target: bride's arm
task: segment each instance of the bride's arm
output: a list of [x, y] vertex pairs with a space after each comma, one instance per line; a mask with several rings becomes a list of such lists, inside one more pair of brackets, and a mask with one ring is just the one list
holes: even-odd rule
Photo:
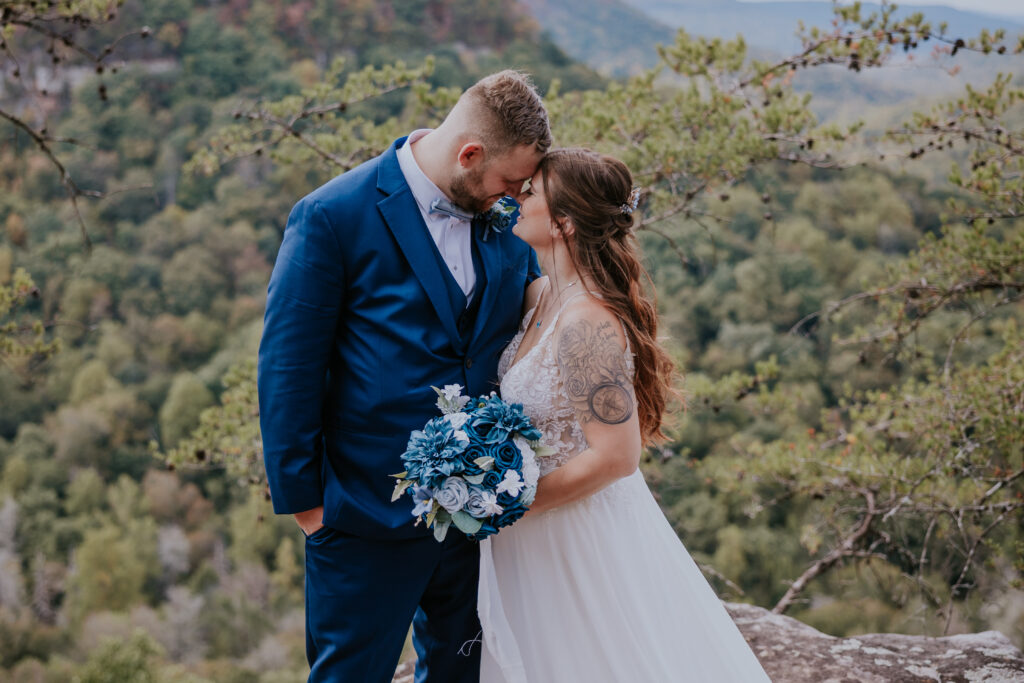
[[556, 351], [563, 387], [574, 408], [589, 447], [581, 453], [540, 480], [536, 497], [528, 514], [542, 512], [588, 496], [636, 470], [640, 459], [642, 443], [632, 379], [626, 365], [624, 354], [626, 344], [621, 323], [597, 301], [585, 300], [581, 305], [569, 307], [558, 321], [556, 331]]

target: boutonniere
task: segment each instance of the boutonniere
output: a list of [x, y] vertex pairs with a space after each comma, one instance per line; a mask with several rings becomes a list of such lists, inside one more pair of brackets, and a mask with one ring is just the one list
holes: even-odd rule
[[519, 204], [512, 198], [506, 196], [499, 200], [487, 211], [476, 216], [475, 221], [483, 231], [482, 237], [483, 241], [487, 241], [492, 231], [499, 234], [512, 226], [516, 212], [519, 208]]

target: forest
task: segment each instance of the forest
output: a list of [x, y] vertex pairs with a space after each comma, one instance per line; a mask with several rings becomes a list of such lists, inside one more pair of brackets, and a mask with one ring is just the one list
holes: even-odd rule
[[[269, 683], [305, 680], [302, 534], [291, 518], [272, 515], [262, 468], [254, 373], [266, 288], [290, 206], [320, 183], [372, 157], [410, 130], [437, 124], [462, 89], [489, 72], [514, 67], [531, 73], [549, 108], [556, 145], [584, 145], [623, 158], [642, 188], [639, 237], [658, 303], [664, 343], [677, 361], [685, 404], [674, 407], [665, 444], [645, 453], [642, 470], [667, 517], [722, 599], [772, 608], [836, 636], [877, 631], [937, 635], [997, 629], [1024, 647], [1024, 305], [1024, 78], [1009, 71], [1021, 65], [1024, 37], [931, 24], [927, 17], [837, 5], [831, 24], [793, 29], [804, 48], [792, 55], [749, 55], [745, 42], [676, 34], [659, 48], [657, 67], [615, 78], [570, 58], [523, 4], [511, 0], [427, 0], [407, 3], [360, 0], [149, 0], [12, 1], [0, 5], [0, 681], [215, 681]], [[819, 120], [800, 78], [826, 80], [889, 68], [922, 51], [952, 69], [966, 56], [984, 76], [956, 95], [901, 101], [898, 115], [867, 97], [857, 105], [886, 126]]]

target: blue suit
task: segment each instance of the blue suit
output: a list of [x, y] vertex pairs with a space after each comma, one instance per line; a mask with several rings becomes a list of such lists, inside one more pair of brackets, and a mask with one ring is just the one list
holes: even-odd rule
[[259, 400], [265, 464], [275, 513], [295, 513], [323, 505], [325, 527], [306, 538], [307, 649], [314, 681], [390, 681], [410, 620], [419, 654], [418, 681], [476, 681], [480, 646], [463, 648], [480, 630], [475, 618], [477, 546], [452, 533], [444, 544], [438, 544], [423, 525], [414, 526], [409, 497], [393, 503], [389, 500], [409, 434], [437, 414], [432, 386], [461, 383], [472, 396], [495, 390], [498, 356], [518, 327], [525, 286], [540, 273], [533, 251], [509, 231], [487, 234], [475, 224], [473, 246], [478, 282], [469, 308], [431, 239], [395, 156], [403, 137], [383, 154], [330, 181], [298, 202], [291, 212], [269, 286], [264, 329], [259, 352]]

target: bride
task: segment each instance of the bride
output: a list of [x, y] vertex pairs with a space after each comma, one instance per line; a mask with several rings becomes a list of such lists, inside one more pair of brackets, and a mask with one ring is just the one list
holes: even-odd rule
[[656, 310], [641, 292], [642, 269], [632, 233], [631, 175], [622, 161], [581, 149], [554, 150], [544, 158], [525, 196], [514, 232], [534, 248], [547, 275], [528, 288], [523, 326], [504, 352], [499, 365], [502, 399], [522, 404], [556, 454], [540, 459], [542, 476], [533, 506], [521, 521], [482, 542], [478, 610], [483, 630], [482, 679], [483, 683], [752, 682], [768, 680], [756, 657], [662, 514], [638, 469], [642, 444], [662, 437], [660, 423], [669, 390], [672, 362], [655, 340]]

